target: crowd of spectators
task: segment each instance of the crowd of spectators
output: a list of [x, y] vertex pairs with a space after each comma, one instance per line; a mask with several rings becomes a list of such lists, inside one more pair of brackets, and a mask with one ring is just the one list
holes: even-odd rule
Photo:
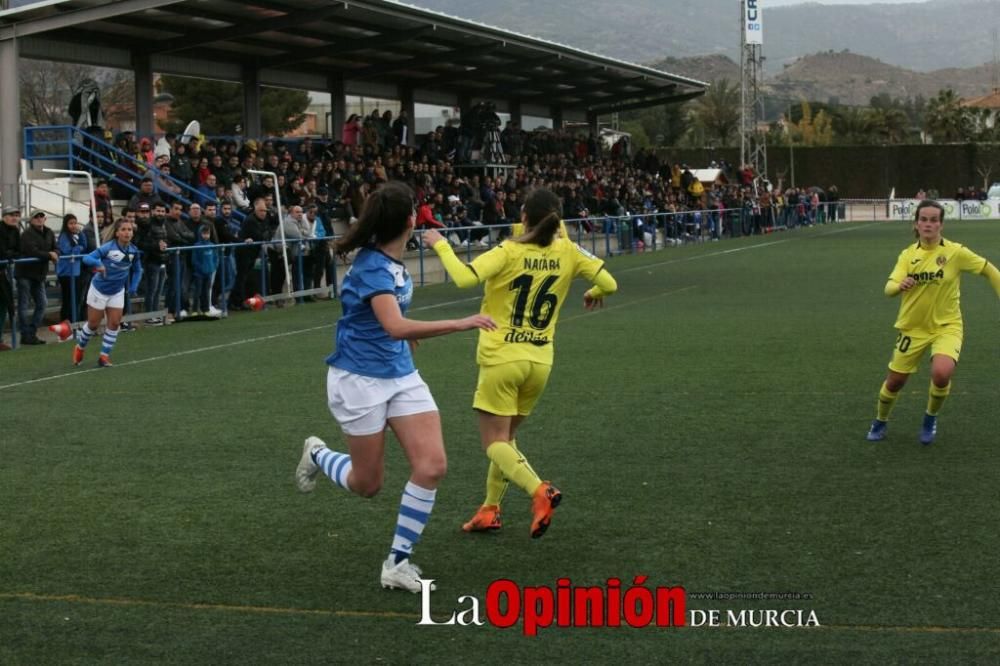
[[[269, 276], [264, 291], [279, 295], [288, 285], [284, 257], [273, 242], [281, 235], [274, 191], [279, 192], [294, 290], [317, 289], [333, 280], [330, 236], [342, 233], [354, 222], [367, 196], [387, 180], [403, 180], [416, 191], [417, 227], [442, 228], [453, 244], [488, 246], [507, 236], [518, 217], [526, 190], [543, 186], [561, 195], [571, 234], [627, 234], [631, 242], [679, 243], [689, 239], [720, 238], [734, 218], [726, 211], [737, 211], [745, 233], [759, 233], [775, 225], [811, 224], [837, 217], [826, 212], [837, 190], [773, 192], [751, 170], [719, 162], [721, 176], [716, 182], [702, 183], [685, 164], [669, 163], [646, 151], [632, 152], [626, 138], [608, 149], [593, 135], [564, 130], [526, 132], [510, 121], [499, 134], [508, 164], [501, 169], [474, 168], [457, 160], [463, 150], [475, 162], [477, 144], [463, 144], [462, 128], [452, 122], [414, 139], [406, 116], [375, 112], [363, 117], [352, 115], [344, 124], [339, 141], [223, 138], [198, 141], [169, 134], [161, 139], [140, 138], [131, 133], [105, 135], [119, 150], [105, 152], [119, 165], [112, 179], [97, 183], [95, 220], [102, 242], [109, 239], [115, 218], [124, 216], [136, 221], [135, 243], [143, 253], [145, 312], [157, 312], [162, 296], [174, 320], [199, 311], [215, 316], [222, 310], [244, 308], [247, 297], [260, 290], [260, 270], [264, 261]], [[217, 279], [205, 297], [207, 253], [174, 252], [200, 244], [237, 244], [218, 251]], [[66, 258], [90, 249], [87, 229], [73, 235], [66, 220], [57, 243]], [[69, 259], [56, 260], [58, 274], [71, 273]], [[113, 210], [114, 199], [128, 202], [123, 210]], [[273, 172], [277, 178], [259, 177], [251, 171]], [[151, 317], [147, 324], [166, 323], [162, 318]], [[82, 300], [82, 283], [75, 298]]]

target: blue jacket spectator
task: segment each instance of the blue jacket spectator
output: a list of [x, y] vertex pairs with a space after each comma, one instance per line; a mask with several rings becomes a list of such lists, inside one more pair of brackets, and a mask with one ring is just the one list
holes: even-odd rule
[[198, 230], [198, 239], [192, 252], [192, 267], [194, 275], [199, 276], [209, 276], [214, 274], [218, 267], [218, 253], [216, 249], [212, 247], [211, 234], [211, 230], [207, 224], [202, 224]]
[[59, 257], [56, 267], [56, 274], [61, 288], [61, 297], [60, 320], [76, 321], [85, 317], [85, 288], [87, 284], [86, 275], [81, 279], [82, 256], [88, 253], [92, 248], [92, 244], [75, 215], [68, 214], [64, 217], [62, 228], [57, 243]]

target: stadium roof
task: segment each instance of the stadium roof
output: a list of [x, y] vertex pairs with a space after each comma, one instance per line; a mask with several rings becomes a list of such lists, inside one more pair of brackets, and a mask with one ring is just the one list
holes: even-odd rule
[[331, 77], [344, 80], [347, 93], [376, 95], [380, 88], [412, 89], [418, 101], [432, 101], [435, 92], [481, 99], [511, 100], [600, 114], [680, 101], [703, 94], [707, 83], [390, 0], [251, 0], [245, 3], [234, 0], [43, 0], [0, 12], [0, 40], [18, 36], [22, 56], [130, 68], [136, 57], [148, 57], [155, 72], [239, 81], [248, 66], [258, 70], [260, 84], [326, 90]]

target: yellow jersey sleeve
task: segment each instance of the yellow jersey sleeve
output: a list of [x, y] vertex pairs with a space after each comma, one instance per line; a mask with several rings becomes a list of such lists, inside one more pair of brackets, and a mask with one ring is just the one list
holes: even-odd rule
[[978, 274], [982, 272], [987, 264], [986, 259], [978, 255], [966, 247], [962, 246], [956, 254], [955, 258], [958, 262], [959, 269], [966, 272], [970, 272]]
[[980, 274], [987, 278], [995, 292], [1000, 297], [1000, 271], [991, 263], [987, 261], [983, 269]]
[[458, 258], [447, 240], [441, 240], [434, 244], [433, 248], [439, 257], [447, 273], [459, 288], [467, 288], [475, 286], [481, 281], [473, 269]]
[[963, 272], [981, 273], [987, 265], [986, 260], [960, 244], [942, 238], [940, 243], [932, 247], [925, 247], [915, 243], [901, 254], [886, 286], [886, 293], [892, 295], [891, 290], [899, 291], [899, 282], [906, 278], [913, 279], [913, 286], [901, 295], [900, 309], [894, 327], [904, 331], [933, 333], [946, 328], [961, 330], [963, 324], [960, 303], [960, 281]]
[[484, 282], [492, 278], [504, 270], [510, 259], [510, 247], [507, 243], [503, 243], [476, 257], [468, 266], [474, 271], [480, 282]]
[[900, 284], [907, 276], [908, 272], [907, 270], [909, 261], [909, 257], [911, 253], [910, 248], [901, 252], [885, 286], [885, 294], [890, 297], [895, 296], [901, 293]]

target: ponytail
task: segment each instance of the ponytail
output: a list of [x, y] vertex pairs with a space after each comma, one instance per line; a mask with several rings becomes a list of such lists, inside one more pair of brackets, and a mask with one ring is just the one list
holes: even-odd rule
[[526, 232], [515, 240], [520, 243], [533, 244], [543, 247], [550, 246], [559, 230], [562, 214], [560, 198], [550, 190], [543, 188], [539, 188], [529, 193], [525, 200], [523, 211], [526, 217]]
[[378, 244], [386, 244], [396, 239], [407, 231], [407, 220], [413, 212], [414, 200], [413, 191], [403, 183], [395, 181], [385, 184], [366, 198], [357, 222], [351, 227], [345, 236], [334, 243], [336, 254], [345, 255], [355, 249], [371, 243]]

